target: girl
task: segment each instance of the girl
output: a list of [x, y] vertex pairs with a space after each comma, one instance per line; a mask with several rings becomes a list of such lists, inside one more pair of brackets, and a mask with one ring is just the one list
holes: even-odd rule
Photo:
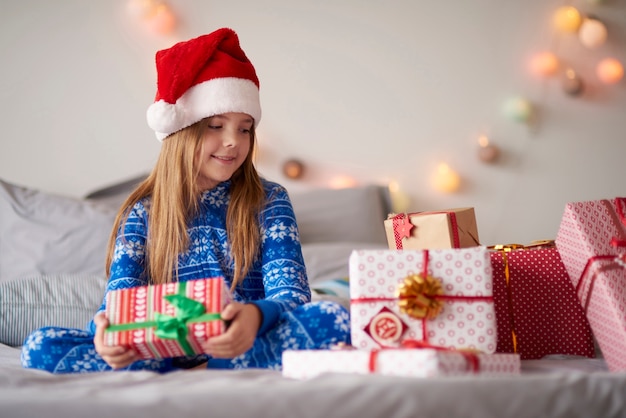
[[212, 368], [280, 368], [282, 351], [289, 349], [327, 348], [339, 343], [349, 343], [349, 320], [347, 310], [333, 302], [311, 302], [295, 217], [287, 192], [282, 186], [259, 177], [252, 161], [256, 128], [261, 116], [258, 88], [259, 84], [254, 68], [240, 47], [237, 34], [225, 28], [158, 52], [156, 58], [158, 79], [156, 100], [148, 109], [148, 124], [163, 143], [157, 163], [149, 176], [129, 197], [118, 214], [110, 239], [106, 265], [108, 277], [107, 291], [135, 286], [222, 276], [230, 286], [234, 301], [223, 310], [222, 318], [231, 321], [226, 333], [211, 338], [203, 344], [205, 354], [182, 358], [139, 360], [132, 349], [104, 346], [104, 330], [109, 324], [104, 314], [106, 299], [86, 331], [48, 327], [35, 331], [26, 339], [22, 352], [22, 366], [58, 373], [84, 372], [117, 369], [133, 370], [146, 369], [162, 372], [198, 366]]

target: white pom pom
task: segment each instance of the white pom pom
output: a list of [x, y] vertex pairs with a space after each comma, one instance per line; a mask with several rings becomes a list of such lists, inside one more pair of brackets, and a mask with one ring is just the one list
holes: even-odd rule
[[150, 128], [157, 132], [166, 133], [171, 133], [179, 130], [184, 127], [184, 112], [175, 105], [161, 100], [150, 105], [147, 111], [147, 121]]

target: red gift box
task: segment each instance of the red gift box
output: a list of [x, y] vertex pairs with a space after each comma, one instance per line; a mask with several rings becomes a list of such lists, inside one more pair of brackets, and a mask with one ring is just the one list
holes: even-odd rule
[[595, 357], [593, 335], [567, 271], [557, 250], [552, 242], [548, 247], [510, 245], [492, 247], [496, 250], [490, 253], [493, 272], [493, 291], [495, 303], [498, 340], [496, 351], [502, 353], [519, 353], [522, 359], [537, 359], [552, 354], [578, 355], [588, 357]]
[[230, 295], [222, 277], [181, 282], [136, 287], [111, 291], [107, 295], [106, 315], [109, 321], [109, 326], [105, 331], [105, 344], [111, 346], [124, 346], [134, 349], [141, 358], [168, 358], [202, 353], [201, 343], [213, 336], [221, 334], [227, 329], [225, 323], [221, 318], [221, 313], [226, 304], [230, 302]]
[[601, 351], [611, 371], [626, 370], [626, 198], [617, 198], [610, 200], [604, 200], [573, 202], [566, 205], [557, 236], [556, 244], [572, 281]]

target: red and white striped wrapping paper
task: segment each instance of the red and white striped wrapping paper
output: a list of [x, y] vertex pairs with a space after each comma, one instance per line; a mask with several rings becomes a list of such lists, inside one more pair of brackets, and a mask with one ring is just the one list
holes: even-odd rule
[[[176, 315], [176, 308], [164, 299], [165, 295], [179, 294], [181, 283], [163, 284], [137, 287], [112, 291], [107, 294], [107, 302], [106, 315], [111, 325], [134, 323], [140, 323], [154, 320], [156, 312], [172, 316]], [[141, 358], [167, 358], [187, 355], [184, 349], [176, 339], [163, 339], [156, 336], [154, 327], [148, 327], [131, 330], [105, 332], [105, 344], [112, 346], [126, 346], [134, 349]], [[207, 313], [220, 313], [231, 298], [222, 277], [185, 281], [183, 295], [203, 304]], [[223, 320], [219, 319], [206, 322], [195, 322], [186, 324], [188, 330], [186, 341], [196, 354], [203, 353], [200, 344], [212, 336], [222, 334], [226, 327]]]
[[[416, 340], [440, 347], [461, 349], [469, 348], [492, 354], [496, 349], [497, 338], [495, 310], [492, 291], [492, 270], [488, 250], [483, 246], [462, 249], [416, 250], [359, 250], [352, 253], [349, 260], [350, 284], [351, 333], [352, 345], [359, 349], [371, 350], [383, 347], [399, 347], [405, 340]], [[406, 276], [423, 273], [425, 261], [427, 265], [428, 274], [441, 280], [444, 294], [439, 298], [443, 303], [443, 310], [433, 319], [414, 318], [400, 311], [398, 289]]]
[[575, 202], [566, 205], [556, 239], [556, 245], [577, 292], [578, 297], [589, 321], [591, 328], [609, 368], [611, 371], [626, 370], [626, 261], [625, 257], [626, 251], [626, 197], [618, 199]]
[[489, 376], [515, 375], [520, 373], [520, 358], [518, 354], [471, 354], [454, 351], [445, 351], [433, 349], [407, 349], [357, 350], [288, 350], [282, 353], [282, 373], [284, 377], [300, 379], [308, 379], [324, 373], [337, 373], [376, 374], [392, 376], [420, 377], [424, 378], [446, 376], [470, 375]]

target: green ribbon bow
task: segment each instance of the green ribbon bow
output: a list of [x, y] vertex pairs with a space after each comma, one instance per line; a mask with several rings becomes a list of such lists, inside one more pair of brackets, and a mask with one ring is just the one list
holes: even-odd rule
[[162, 297], [176, 308], [175, 316], [155, 312], [153, 321], [148, 321], [110, 325], [104, 332], [124, 331], [154, 327], [156, 328], [154, 334], [161, 339], [175, 339], [180, 345], [186, 355], [193, 355], [195, 352], [187, 340], [188, 330], [187, 325], [190, 323], [207, 322], [221, 319], [221, 313], [206, 313], [206, 308], [202, 303], [184, 296], [186, 283], [182, 282], [179, 285], [178, 294], [172, 294]]

